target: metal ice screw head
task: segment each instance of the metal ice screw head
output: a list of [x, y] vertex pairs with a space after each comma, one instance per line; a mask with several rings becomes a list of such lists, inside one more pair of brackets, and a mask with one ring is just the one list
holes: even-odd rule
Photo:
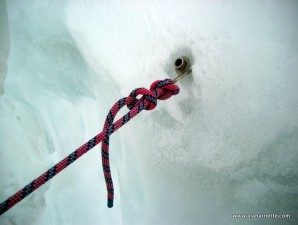
[[188, 74], [191, 73], [191, 67], [189, 58], [185, 56], [183, 56], [181, 57], [176, 59], [174, 64], [176, 75], [177, 73], [177, 77], [173, 80], [174, 82], [175, 83], [184, 77]]

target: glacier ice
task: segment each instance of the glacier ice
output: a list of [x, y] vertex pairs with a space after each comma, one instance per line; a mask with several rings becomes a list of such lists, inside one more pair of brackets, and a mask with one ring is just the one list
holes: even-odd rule
[[[154, 80], [175, 76], [172, 64], [175, 58], [185, 54], [191, 58], [193, 73], [179, 83], [181, 93], [166, 102], [160, 101], [154, 111], [143, 112], [111, 137], [111, 165], [116, 189], [114, 209], [107, 209], [105, 186], [101, 168], [100, 147], [94, 149], [45, 185], [0, 217], [0, 224], [41, 224], [45, 225], [70, 224], [270, 224], [292, 224], [297, 221], [298, 133], [297, 69], [298, 65], [297, 33], [298, 5], [296, 1], [176, 1], [83, 1], [68, 0], [62, 1], [9, 0], [0, 2], [0, 85], [0, 201], [4, 200], [82, 144], [101, 131], [106, 114], [113, 103], [137, 87], [149, 87]], [[266, 213], [291, 214], [292, 219], [232, 219], [233, 213]]]

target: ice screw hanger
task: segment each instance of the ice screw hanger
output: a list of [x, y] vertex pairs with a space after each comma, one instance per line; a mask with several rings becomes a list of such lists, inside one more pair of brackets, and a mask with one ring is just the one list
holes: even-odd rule
[[[179, 93], [180, 89], [175, 83], [191, 72], [190, 62], [187, 57], [184, 56], [177, 59], [174, 64], [176, 72], [178, 76], [174, 79], [157, 80], [150, 85], [150, 90], [143, 88], [137, 88], [130, 93], [128, 97], [125, 97], [116, 102], [110, 110], [105, 121], [103, 131], [91, 139], [44, 173], [16, 193], [0, 204], [0, 216], [35, 190], [44, 184], [88, 151], [101, 142], [102, 142], [102, 164], [107, 190], [107, 198], [108, 200], [107, 205], [109, 208], [113, 207], [114, 194], [114, 190], [109, 161], [109, 141], [110, 135], [116, 131], [139, 113], [143, 110], [151, 110], [155, 108], [157, 104], [157, 100], [165, 100]], [[114, 121], [116, 115], [121, 108], [126, 105], [130, 111], [115, 122]], [[140, 94], [143, 97], [137, 98]]]
[[192, 69], [191, 67], [189, 58], [185, 56], [183, 56], [175, 60], [174, 66], [175, 68], [175, 72], [176, 72], [178, 76], [177, 77], [173, 79], [174, 84], [175, 83], [181, 79], [183, 78], [190, 73], [191, 73]]

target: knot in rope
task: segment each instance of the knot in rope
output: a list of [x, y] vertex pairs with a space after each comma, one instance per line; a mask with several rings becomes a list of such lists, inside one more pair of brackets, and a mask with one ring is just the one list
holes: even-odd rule
[[[173, 81], [169, 79], [164, 79], [166, 80], [158, 80], [152, 83], [150, 87], [150, 90], [143, 88], [138, 88], [132, 91], [127, 98], [128, 98], [129, 103], [127, 105], [128, 109], [130, 109], [130, 110], [137, 105], [143, 102], [145, 111], [146, 110], [151, 110], [155, 108], [157, 104], [157, 99], [160, 100], [165, 100], [169, 98], [173, 95], [175, 95], [179, 93], [179, 87], [173, 83]], [[139, 99], [137, 99], [138, 94], [143, 96]]]

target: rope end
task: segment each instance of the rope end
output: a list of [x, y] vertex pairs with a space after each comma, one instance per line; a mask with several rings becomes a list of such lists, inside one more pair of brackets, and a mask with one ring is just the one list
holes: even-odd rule
[[112, 199], [108, 199], [107, 206], [108, 208], [112, 208], [113, 206], [113, 200]]

